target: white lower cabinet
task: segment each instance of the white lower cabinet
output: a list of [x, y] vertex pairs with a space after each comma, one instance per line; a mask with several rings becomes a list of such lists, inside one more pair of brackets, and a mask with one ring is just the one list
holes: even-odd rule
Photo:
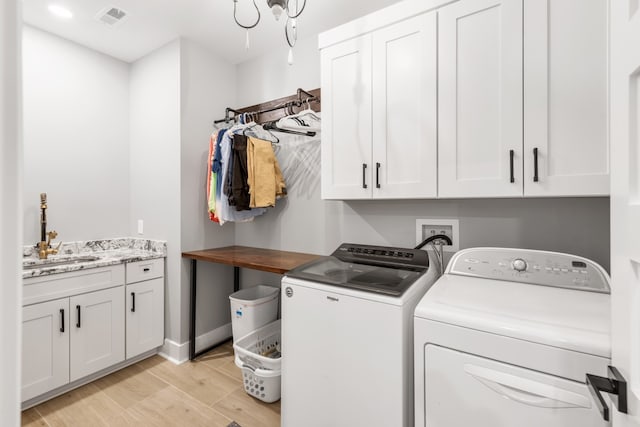
[[68, 383], [69, 379], [69, 298], [58, 299], [29, 306], [23, 308], [22, 331], [22, 401], [28, 400], [39, 395]]
[[161, 277], [154, 279], [127, 285], [126, 290], [127, 307], [126, 312], [126, 357], [131, 358], [162, 345], [164, 338], [164, 281]]
[[72, 324], [70, 330], [70, 381], [74, 381], [118, 363], [125, 359], [125, 320], [123, 315], [124, 309], [124, 287], [118, 287], [76, 296], [70, 298], [70, 307], [72, 311]]
[[125, 366], [122, 362], [151, 351], [164, 343], [164, 259], [155, 259], [126, 264], [126, 278], [124, 264], [24, 279], [22, 335], [22, 380], [21, 401], [25, 402], [39, 397], [44, 400], [45, 394], [57, 389], [72, 388], [74, 382], [119, 364]]

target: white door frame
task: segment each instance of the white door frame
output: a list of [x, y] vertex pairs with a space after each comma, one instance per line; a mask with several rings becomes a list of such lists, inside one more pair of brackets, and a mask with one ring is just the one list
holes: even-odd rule
[[0, 421], [3, 426], [16, 427], [20, 425], [20, 362], [21, 340], [20, 334], [22, 289], [20, 276], [21, 268], [20, 254], [22, 226], [22, 167], [21, 48], [21, 36], [22, 24], [20, 2], [16, 0], [1, 0], [0, 5], [0, 82], [0, 198], [2, 205], [0, 212], [0, 328], [2, 335], [2, 351], [0, 351]]
[[628, 427], [640, 425], [640, 215], [640, 178], [638, 170], [640, 166], [640, 121], [638, 106], [640, 98], [640, 13], [636, 0], [610, 0], [610, 89], [611, 95], [610, 114], [611, 174], [611, 260], [612, 294], [612, 363], [627, 381], [628, 414], [620, 413], [614, 404], [610, 409], [614, 427]]

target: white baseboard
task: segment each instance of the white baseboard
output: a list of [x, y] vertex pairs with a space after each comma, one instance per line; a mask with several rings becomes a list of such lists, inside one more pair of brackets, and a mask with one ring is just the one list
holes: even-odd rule
[[188, 341], [184, 343], [180, 344], [166, 338], [165, 339], [164, 344], [161, 348], [159, 355], [163, 357], [173, 363], [177, 365], [185, 362], [189, 360], [189, 343]]
[[[189, 360], [189, 341], [179, 344], [169, 339], [165, 339], [165, 342], [159, 354], [161, 356], [175, 364], [180, 364]], [[196, 351], [228, 340], [232, 335], [232, 330], [231, 323], [229, 323], [196, 337]]]

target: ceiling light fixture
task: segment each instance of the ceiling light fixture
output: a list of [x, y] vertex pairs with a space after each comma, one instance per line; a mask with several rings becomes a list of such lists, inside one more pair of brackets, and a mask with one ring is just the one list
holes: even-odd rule
[[72, 12], [68, 9], [62, 6], [53, 4], [54, 5], [49, 5], [48, 8], [49, 12], [56, 16], [60, 18], [67, 19], [71, 19], [73, 16]]
[[[298, 0], [266, 0], [268, 5], [272, 12], [276, 20], [279, 20], [282, 14], [286, 13], [287, 19], [285, 23], [285, 37], [289, 47], [288, 62], [291, 66], [293, 62], [293, 48], [297, 40], [297, 19], [303, 11], [306, 5], [306, 0], [302, 0], [302, 6], [298, 8]], [[255, 22], [249, 25], [244, 25], [239, 22], [236, 15], [238, 0], [233, 0], [234, 4], [234, 19], [237, 25], [246, 30], [245, 48], [249, 50], [249, 30], [257, 26], [261, 18], [260, 12], [255, 0], [252, 0], [257, 14]]]

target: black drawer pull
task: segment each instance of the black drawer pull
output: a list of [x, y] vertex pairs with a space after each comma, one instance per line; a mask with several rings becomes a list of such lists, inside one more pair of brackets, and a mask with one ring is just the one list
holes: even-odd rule
[[60, 309], [61, 323], [60, 332], [63, 333], [65, 332], [64, 312], [64, 309]]
[[132, 302], [131, 312], [135, 312], [135, 292], [131, 292]]
[[538, 182], [539, 181], [538, 172], [538, 149], [537, 147], [533, 149], [534, 161], [534, 175], [533, 180], [534, 182]]
[[143, 272], [148, 272], [151, 270], [149, 269], [151, 268], [147, 267], [143, 269]]
[[365, 180], [367, 164], [363, 162], [362, 167], [362, 188], [365, 189], [367, 188], [367, 185]]
[[76, 305], [77, 316], [77, 320], [76, 327], [79, 328], [81, 327], [81, 307], [80, 305]]
[[515, 182], [514, 173], [514, 150], [510, 150], [510, 182], [513, 183]]
[[376, 188], [381, 188], [381, 186], [379, 182], [379, 172], [381, 164], [380, 163], [376, 163]]

